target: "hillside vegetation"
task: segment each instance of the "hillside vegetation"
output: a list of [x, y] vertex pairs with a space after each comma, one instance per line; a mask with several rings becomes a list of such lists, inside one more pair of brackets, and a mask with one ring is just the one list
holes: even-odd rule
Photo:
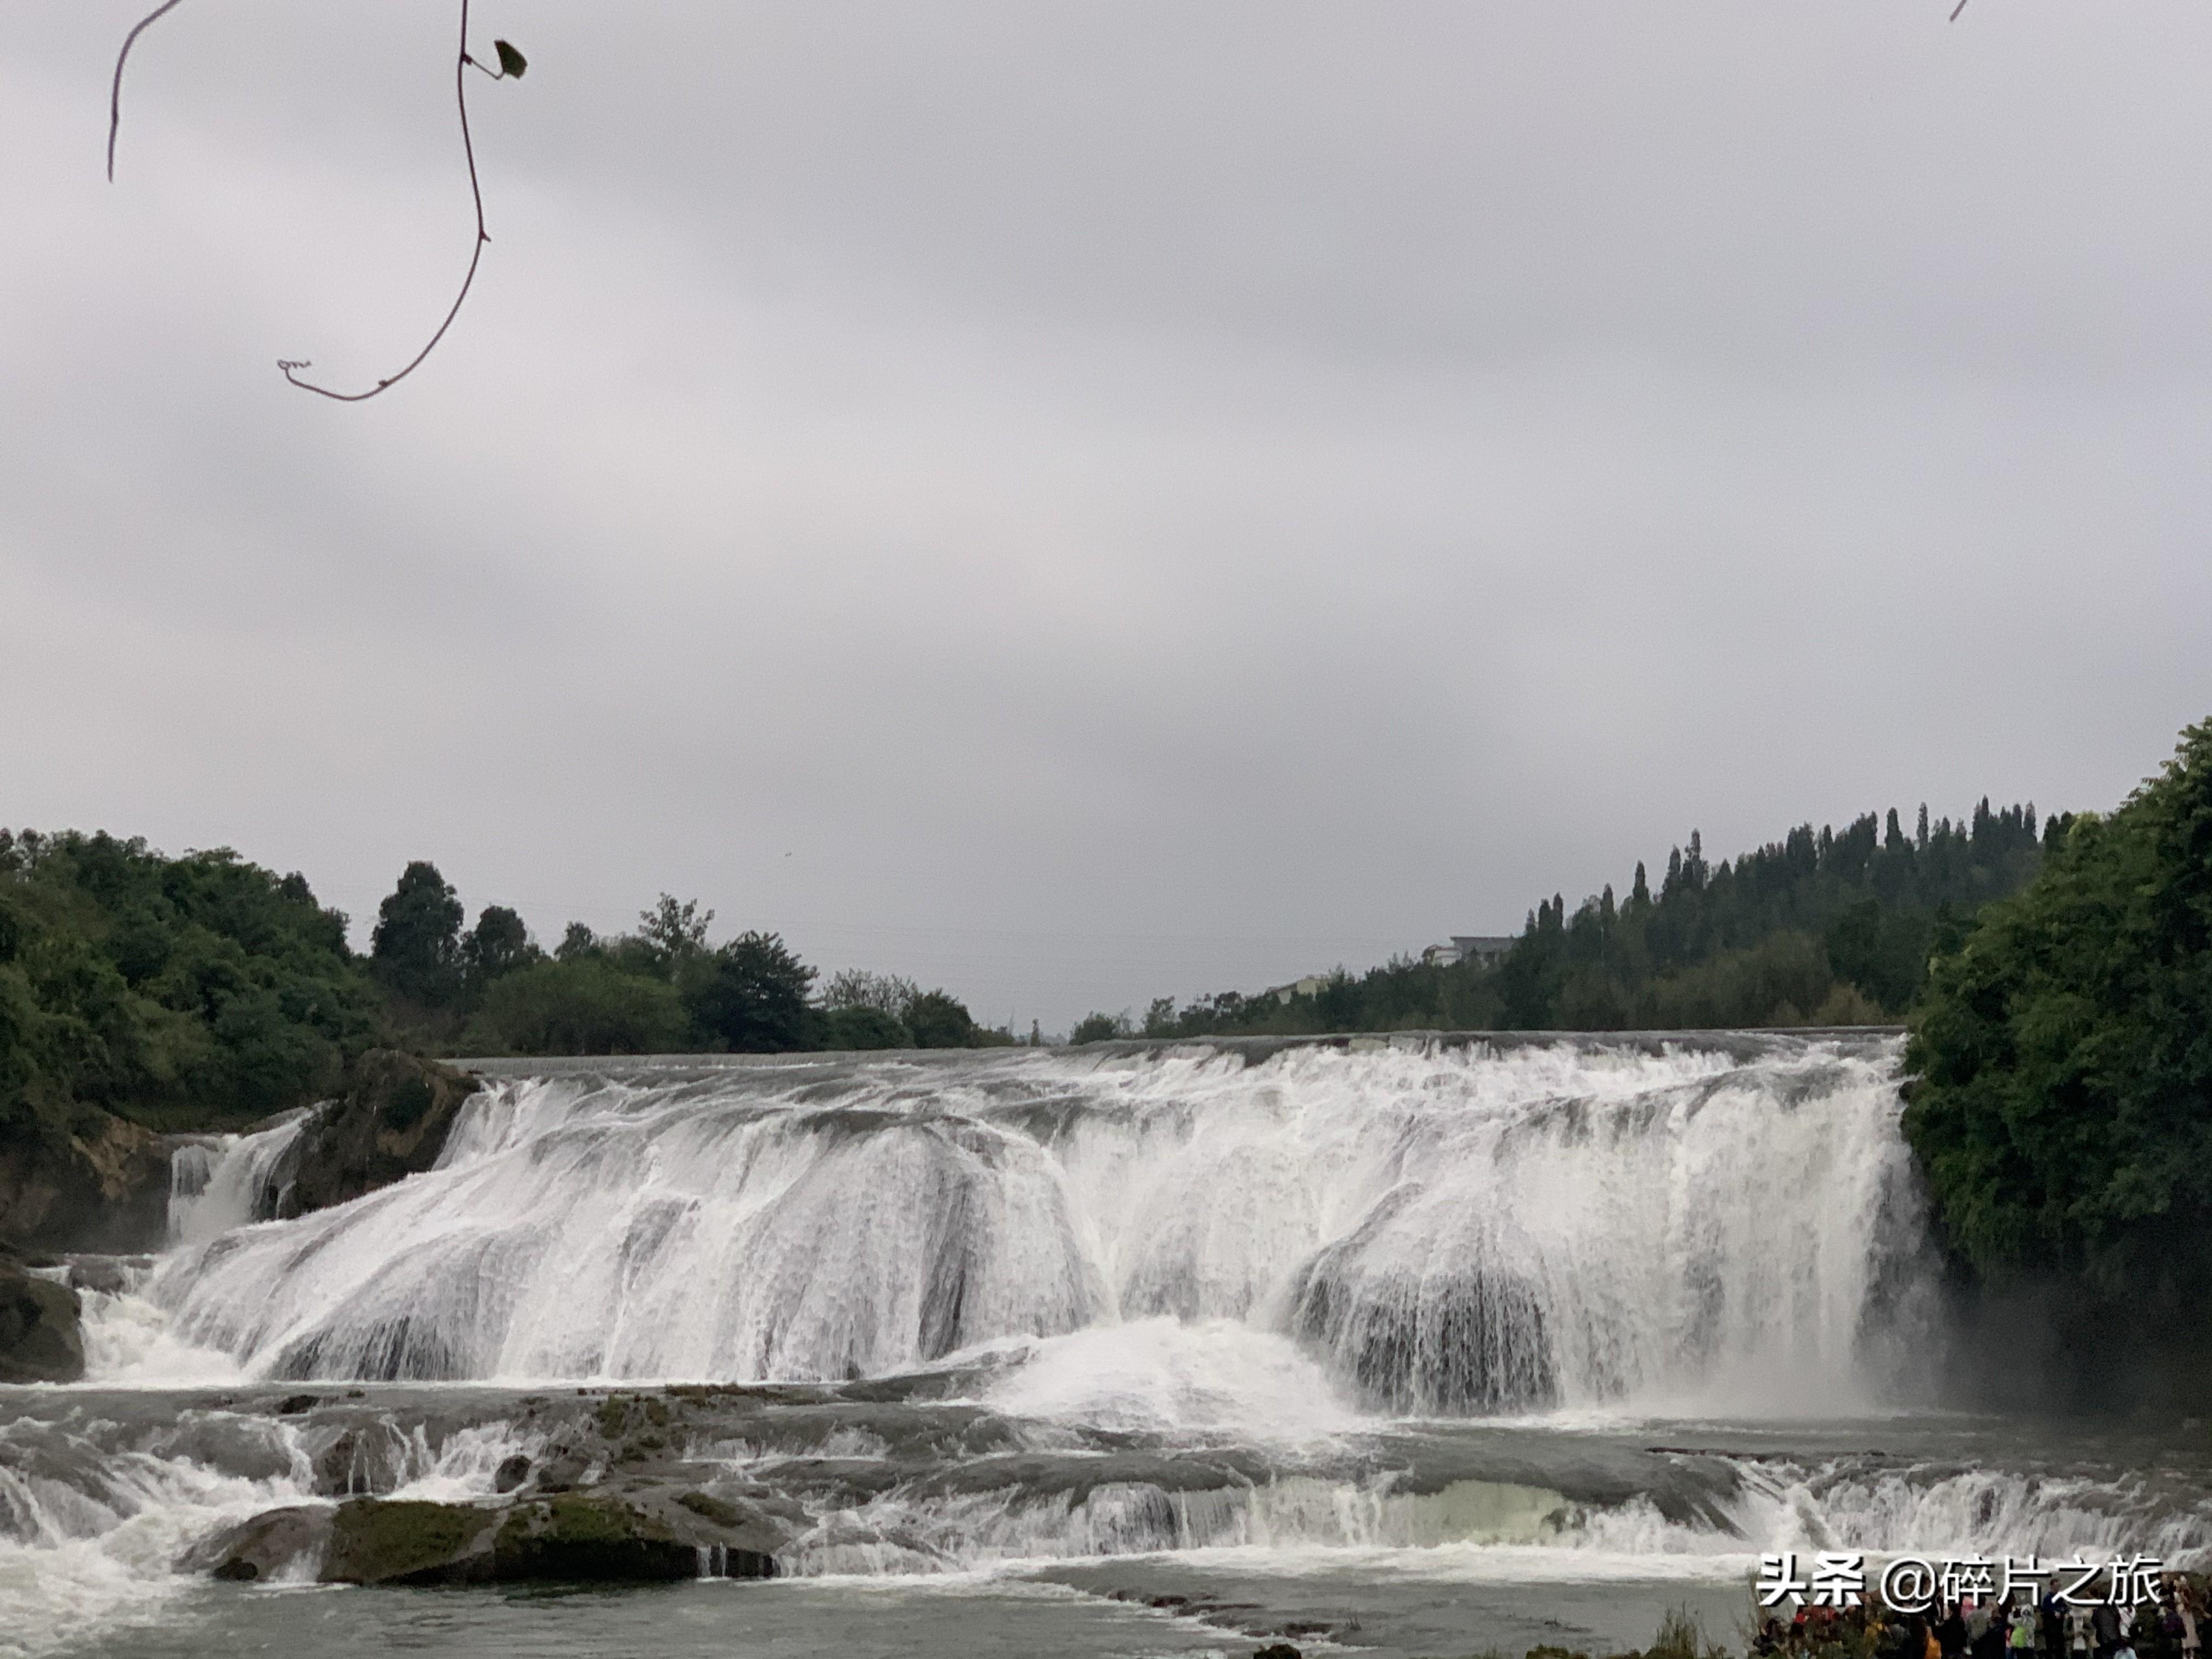
[[301, 875], [278, 876], [224, 849], [172, 858], [106, 835], [0, 833], [0, 1126], [37, 1119], [58, 1125], [100, 1109], [155, 1128], [229, 1127], [250, 1121], [331, 1089], [346, 1062], [376, 1040], [381, 999], [346, 944], [344, 916], [320, 906]]
[[1966, 822], [1930, 821], [1925, 805], [1909, 835], [1893, 808], [1883, 821], [1869, 813], [1843, 830], [1801, 825], [1778, 842], [1711, 866], [1697, 832], [1672, 853], [1656, 892], [1639, 863], [1622, 901], [1609, 884], [1569, 914], [1559, 895], [1540, 902], [1501, 961], [1436, 965], [1401, 958], [1356, 975], [1340, 969], [1310, 994], [1222, 993], [1178, 1007], [1169, 998], [1153, 1002], [1140, 1024], [1099, 1013], [1078, 1027], [1077, 1040], [1134, 1033], [1157, 1036], [1439, 1029], [1575, 1030], [1696, 1029], [1875, 1023], [1904, 1019], [1920, 1000], [1930, 954], [1954, 944], [1984, 906], [2016, 890], [2039, 870], [2045, 845], [2063, 836], [2069, 819], [2055, 817], [2039, 830], [2032, 804], [1993, 811], [1985, 799]]
[[665, 896], [633, 933], [603, 938], [574, 925], [555, 952], [541, 951], [513, 909], [487, 906], [470, 929], [455, 892], [429, 863], [411, 863], [380, 908], [366, 956], [349, 947], [347, 916], [319, 904], [304, 876], [276, 874], [224, 849], [172, 856], [104, 833], [0, 831], [0, 1146], [106, 1134], [106, 1115], [153, 1130], [228, 1129], [337, 1093], [355, 1060], [374, 1047], [529, 1054], [970, 1045], [1012, 1040], [979, 1027], [956, 998], [891, 976], [847, 972], [815, 994], [816, 973], [772, 934], [749, 932], [710, 945], [711, 914]]
[[1989, 908], [1974, 930], [1936, 958], [1907, 1058], [1917, 1077], [1905, 1123], [1952, 1246], [1984, 1289], [1998, 1295], [2033, 1291], [2071, 1357], [2093, 1369], [2156, 1355], [2170, 1368], [2173, 1351], [2212, 1352], [2203, 1316], [2212, 1302], [2212, 720], [2185, 731], [2174, 757], [2109, 816], [2081, 815], [2051, 844], [2041, 873], [2020, 893]]
[[632, 933], [605, 937], [574, 922], [551, 952], [541, 949], [513, 909], [490, 905], [465, 933], [463, 905], [432, 864], [414, 862], [380, 908], [368, 966], [389, 994], [389, 1017], [413, 1046], [434, 1052], [525, 1055], [703, 1052], [776, 1053], [829, 1049], [978, 1047], [1012, 1043], [1012, 1034], [981, 1027], [957, 998], [897, 976], [848, 970], [817, 988], [818, 974], [774, 933], [745, 930], [716, 945], [708, 938], [714, 913], [664, 893]]

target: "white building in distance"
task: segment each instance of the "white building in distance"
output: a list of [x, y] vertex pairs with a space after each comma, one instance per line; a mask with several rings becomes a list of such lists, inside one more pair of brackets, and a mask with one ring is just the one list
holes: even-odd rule
[[1516, 941], [1510, 936], [1454, 936], [1446, 943], [1432, 945], [1423, 951], [1420, 960], [1428, 966], [1449, 966], [1472, 961], [1486, 967], [1494, 966]]

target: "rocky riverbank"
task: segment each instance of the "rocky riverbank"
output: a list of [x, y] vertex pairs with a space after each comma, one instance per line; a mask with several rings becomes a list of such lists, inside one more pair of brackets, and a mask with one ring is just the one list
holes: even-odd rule
[[349, 1068], [343, 1090], [334, 1100], [315, 1108], [280, 1174], [284, 1185], [270, 1213], [289, 1217], [345, 1202], [434, 1166], [463, 1105], [482, 1085], [481, 1079], [438, 1061], [382, 1048], [364, 1054]]
[[1311, 1503], [1329, 1510], [1355, 1489], [1401, 1508], [1407, 1537], [1547, 1538], [1586, 1510], [1644, 1501], [1687, 1525], [1725, 1524], [1738, 1476], [1722, 1459], [1594, 1445], [1539, 1466], [1509, 1436], [1419, 1434], [1273, 1449], [1024, 1419], [984, 1404], [1009, 1360], [840, 1385], [665, 1385], [631, 1390], [331, 1385], [310, 1393], [266, 1387], [178, 1396], [19, 1395], [21, 1451], [49, 1482], [98, 1493], [119, 1459], [187, 1460], [194, 1469], [264, 1484], [270, 1506], [199, 1534], [173, 1561], [176, 1571], [225, 1581], [396, 1584], [620, 1582], [954, 1571], [992, 1554], [1089, 1557], [1236, 1539], [1271, 1523], [1300, 1527]]
[[76, 1291], [69, 1285], [30, 1270], [19, 1261], [0, 1257], [0, 1383], [67, 1382], [82, 1378], [85, 1366], [84, 1346], [79, 1324], [80, 1305]]
[[774, 1548], [788, 1542], [794, 1528], [740, 1498], [696, 1489], [677, 1492], [570, 1492], [483, 1503], [451, 1503], [361, 1498], [327, 1507], [292, 1506], [263, 1513], [197, 1546], [180, 1565], [230, 1583], [274, 1577], [312, 1559], [318, 1582], [360, 1585], [547, 1582], [673, 1582], [708, 1576], [758, 1579], [775, 1575]]
[[[84, 1361], [77, 1291], [121, 1288], [113, 1257], [153, 1252], [167, 1242], [173, 1160], [182, 1148], [209, 1145], [205, 1135], [160, 1134], [106, 1112], [90, 1111], [65, 1126], [29, 1117], [0, 1137], [0, 1382], [70, 1382], [82, 1376]], [[371, 1050], [349, 1067], [339, 1095], [310, 1109], [300, 1133], [255, 1198], [256, 1219], [291, 1216], [348, 1201], [434, 1165], [461, 1109], [482, 1079], [439, 1062], [391, 1050]]]

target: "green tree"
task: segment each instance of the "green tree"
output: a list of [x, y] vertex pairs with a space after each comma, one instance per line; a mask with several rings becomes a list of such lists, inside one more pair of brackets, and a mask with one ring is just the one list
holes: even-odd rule
[[531, 941], [526, 924], [516, 912], [504, 906], [488, 906], [481, 912], [475, 926], [462, 941], [461, 955], [469, 980], [479, 992], [493, 980], [541, 957], [542, 954]]
[[906, 1022], [915, 1046], [921, 1048], [956, 1048], [975, 1046], [979, 1029], [966, 1006], [941, 988], [917, 994], [908, 1006]]
[[472, 1052], [497, 1054], [613, 1054], [670, 1052], [684, 1047], [688, 1028], [684, 1004], [676, 988], [660, 979], [623, 971], [604, 960], [585, 958], [570, 961], [541, 961], [506, 973], [491, 984], [461, 1041]]
[[2212, 1292], [2212, 720], [2184, 732], [2175, 757], [2107, 818], [2084, 813], [2051, 846], [2042, 874], [2020, 894], [1990, 907], [1961, 943], [1934, 962], [1926, 1003], [1907, 1051], [1917, 1080], [1905, 1122], [1950, 1241], [1988, 1282], [2059, 1273], [2094, 1307], [2112, 1316], [2125, 1304], [2130, 1331], [2179, 1320], [2193, 1331]]
[[1070, 1033], [1068, 1042], [1072, 1044], [1080, 1044], [1122, 1037], [1129, 1035], [1128, 1022], [1124, 1018], [1100, 1012], [1092, 1012], [1079, 1021]]
[[639, 938], [647, 948], [653, 964], [665, 976], [673, 977], [687, 963], [706, 954], [708, 932], [715, 913], [711, 909], [702, 911], [697, 901], [678, 902], [673, 896], [663, 891], [653, 908], [641, 913]]
[[100, 835], [0, 831], [0, 1120], [64, 1130], [82, 1109], [103, 1109], [160, 1127], [223, 1128], [312, 1099], [332, 1085], [343, 1062], [374, 1040], [378, 999], [346, 945], [344, 916], [320, 907], [303, 878], [275, 875], [222, 848], [170, 860], [139, 842]]
[[792, 952], [777, 934], [748, 931], [696, 960], [682, 981], [684, 1003], [699, 1033], [735, 1052], [787, 1052], [816, 1047], [816, 1012], [806, 1000], [817, 973]]
[[828, 1009], [866, 1008], [878, 1011], [902, 1023], [911, 1005], [921, 994], [917, 983], [908, 977], [847, 969], [832, 976], [823, 989], [822, 1002]]
[[427, 1008], [447, 1007], [458, 999], [461, 988], [460, 931], [465, 913], [454, 890], [432, 863], [417, 860], [407, 864], [393, 892], [382, 901], [372, 937], [371, 961], [376, 974], [397, 994]]
[[1863, 1023], [1901, 1017], [1918, 1001], [1929, 955], [1956, 938], [1983, 906], [2031, 879], [2061, 817], [2051, 820], [2039, 843], [2033, 805], [1995, 811], [1984, 797], [1965, 823], [1926, 817], [1908, 839], [1898, 812], [1868, 813], [1840, 830], [1803, 824], [1735, 859], [1709, 863], [1698, 832], [1670, 853], [1657, 894], [1638, 863], [1625, 902], [1615, 902], [1608, 886], [1570, 912], [1559, 893], [1539, 902], [1509, 950], [1449, 964], [1401, 957], [1355, 975], [1338, 969], [1310, 994], [1220, 993], [1175, 1009], [1164, 999], [1147, 1009], [1144, 1026], [1152, 1036], [1442, 1029], [1612, 1030], [1626, 1026]]

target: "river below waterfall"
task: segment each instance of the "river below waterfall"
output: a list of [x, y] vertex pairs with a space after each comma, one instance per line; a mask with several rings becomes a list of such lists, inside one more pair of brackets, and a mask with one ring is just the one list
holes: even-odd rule
[[[279, 1221], [296, 1121], [178, 1158], [170, 1249], [85, 1297], [92, 1375], [82, 1385], [0, 1389], [0, 1654], [1246, 1655], [1264, 1640], [1395, 1656], [1642, 1646], [1666, 1607], [1686, 1604], [1734, 1646], [1759, 1554], [1778, 1550], [2212, 1559], [2212, 1452], [2202, 1434], [2027, 1424], [1941, 1410], [1944, 1327], [1916, 1176], [1899, 1133], [1894, 1040], [1737, 1035], [1723, 1038], [1255, 1044], [776, 1060], [491, 1063], [434, 1170], [339, 1207]], [[702, 1546], [696, 1582], [649, 1588], [343, 1589], [320, 1585], [312, 1548], [253, 1584], [210, 1582], [192, 1552], [228, 1525], [280, 1507], [314, 1513], [358, 1494], [492, 1504], [617, 1479], [740, 1500], [780, 1518], [775, 1578], [738, 1580]]]

